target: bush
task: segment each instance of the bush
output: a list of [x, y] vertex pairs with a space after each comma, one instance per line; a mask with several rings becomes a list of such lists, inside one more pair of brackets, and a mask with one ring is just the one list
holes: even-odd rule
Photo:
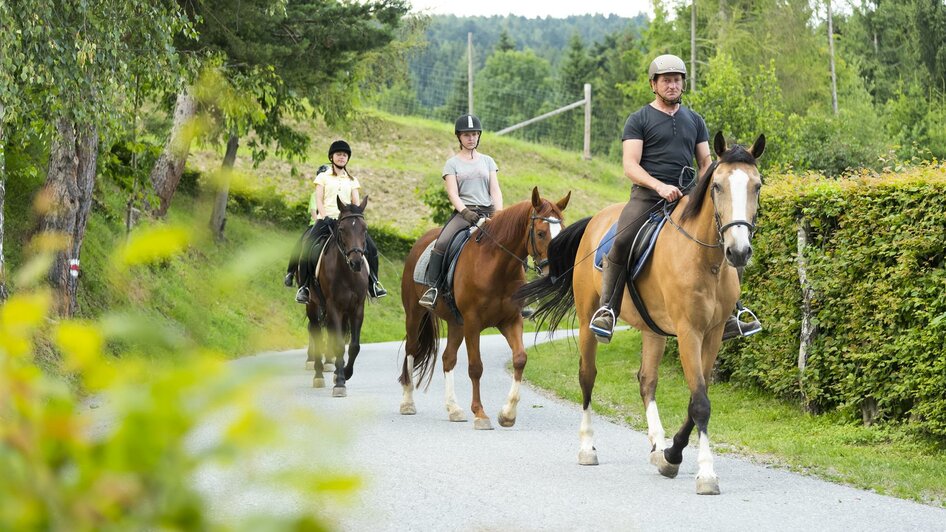
[[[909, 423], [942, 439], [946, 434], [946, 314], [946, 165], [931, 165], [899, 175], [859, 176], [830, 181], [815, 177], [790, 177], [763, 190], [763, 209], [754, 243], [754, 261], [746, 271], [743, 299], [760, 313], [766, 332], [749, 341], [727, 343], [720, 355], [720, 371], [734, 380], [754, 383], [781, 396], [800, 400], [812, 411], [838, 410], [851, 419]], [[813, 289], [812, 312], [817, 329], [803, 373], [798, 370], [801, 294], [797, 266], [798, 224], [807, 222], [809, 245], [802, 250], [807, 263], [807, 275]]]

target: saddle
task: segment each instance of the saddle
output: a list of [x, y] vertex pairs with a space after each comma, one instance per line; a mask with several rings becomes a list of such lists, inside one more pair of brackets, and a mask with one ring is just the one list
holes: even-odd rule
[[[448, 247], [444, 260], [445, 273], [441, 274], [441, 279], [438, 285], [439, 297], [443, 298], [459, 323], [463, 324], [461, 315], [456, 305], [453, 289], [454, 277], [459, 255], [471, 236], [473, 231], [469, 228], [457, 232], [452, 239]], [[413, 280], [420, 284], [426, 284], [426, 274], [430, 261], [430, 257], [436, 241], [432, 241], [420, 255], [413, 271]]]
[[[662, 330], [652, 319], [637, 289], [635, 281], [651, 257], [657, 238], [667, 219], [660, 210], [651, 214], [639, 230], [632, 244], [626, 267], [627, 271], [626, 283], [633, 302], [642, 319], [652, 331], [663, 336], [675, 336]], [[611, 249], [617, 233], [617, 222], [615, 222], [603, 236], [596, 249], [594, 267], [603, 272], [603, 261], [605, 256]]]

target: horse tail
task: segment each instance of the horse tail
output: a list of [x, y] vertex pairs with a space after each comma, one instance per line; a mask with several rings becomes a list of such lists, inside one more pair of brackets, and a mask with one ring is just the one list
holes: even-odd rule
[[[417, 379], [418, 387], [426, 379], [425, 390], [431, 383], [439, 350], [440, 333], [439, 328], [440, 321], [431, 312], [422, 312], [416, 333], [416, 352], [406, 354], [414, 356], [414, 373], [413, 377]], [[410, 385], [411, 376], [402, 374], [398, 381], [403, 385]]]
[[555, 331], [561, 321], [574, 306], [575, 302], [573, 288], [573, 273], [579, 245], [592, 217], [587, 217], [570, 225], [551, 241], [548, 250], [549, 274], [526, 284], [519, 288], [513, 298], [529, 303], [536, 302], [538, 306], [532, 318], [541, 327], [547, 324], [550, 333]]

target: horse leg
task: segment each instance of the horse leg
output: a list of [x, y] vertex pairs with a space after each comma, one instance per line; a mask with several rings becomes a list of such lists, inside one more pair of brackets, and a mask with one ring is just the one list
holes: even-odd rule
[[521, 319], [500, 329], [512, 351], [514, 378], [505, 404], [498, 415], [498, 423], [504, 427], [511, 427], [516, 423], [517, 407], [520, 400], [520, 388], [523, 374], [527, 361], [527, 356], [522, 339], [523, 325]]
[[719, 494], [718, 480], [712, 469], [712, 456], [710, 452], [707, 431], [711, 408], [707, 392], [707, 387], [701, 355], [704, 340], [697, 335], [689, 332], [678, 336], [678, 343], [681, 362], [691, 395], [688, 408], [687, 418], [673, 439], [672, 446], [664, 451], [665, 459], [672, 464], [682, 462], [682, 451], [687, 446], [692, 429], [696, 426], [699, 436], [701, 453], [697, 458], [710, 466], [707, 470], [701, 468], [697, 478], [697, 494]]
[[580, 352], [579, 367], [579, 381], [582, 392], [582, 413], [579, 434], [580, 438], [579, 465], [598, 465], [598, 460], [593, 438], [591, 400], [597, 372], [596, 361], [597, 341], [593, 333], [588, 326], [589, 318], [579, 320], [579, 348]]
[[641, 365], [637, 376], [639, 381], [640, 395], [645, 409], [648, 428], [648, 438], [651, 444], [650, 462], [658, 467], [658, 471], [663, 475], [669, 478], [674, 478], [679, 472], [679, 462], [671, 463], [666, 459], [664, 452], [666, 446], [665, 431], [659, 416], [655, 395], [658, 381], [658, 370], [666, 345], [666, 338], [647, 332], [642, 332], [642, 342]]
[[448, 324], [448, 331], [447, 342], [442, 359], [443, 365], [445, 384], [445, 403], [450, 421], [457, 422], [465, 422], [467, 419], [462, 409], [457, 402], [455, 389], [454, 372], [457, 362], [457, 352], [463, 340], [462, 330], [458, 325]]
[[[399, 380], [402, 386], [402, 399], [399, 412], [403, 415], [416, 415], [416, 407], [413, 399], [414, 381], [414, 354], [420, 351], [420, 341], [421, 321], [424, 317], [424, 313], [416, 303], [416, 297], [412, 291], [409, 296], [403, 296], [407, 298], [413, 297], [413, 301], [404, 304], [406, 336], [405, 345], [405, 358], [402, 364], [402, 370]], [[407, 294], [409, 289], [402, 284], [402, 293]], [[436, 319], [434, 316], [429, 319]], [[410, 274], [405, 272], [405, 276]]]
[[321, 388], [325, 387], [322, 361], [324, 349], [324, 344], [323, 331], [320, 325], [314, 320], [310, 319], [308, 327], [309, 331], [309, 341], [307, 366], [311, 362], [311, 368], [315, 370], [312, 387], [316, 388]]
[[345, 340], [343, 326], [341, 322], [340, 316], [332, 316], [329, 321], [328, 334], [328, 343], [327, 356], [334, 356], [335, 363], [334, 378], [333, 397], [343, 397], [347, 396], [344, 368]]
[[[706, 419], [704, 425], [700, 428], [700, 419], [696, 420], [699, 435], [698, 470], [696, 478], [698, 494], [707, 494], [714, 495], [720, 493], [718, 478], [714, 469], [714, 461], [708, 436], [708, 426], [710, 414], [709, 400], [707, 395]], [[709, 331], [704, 337], [702, 347], [702, 374], [703, 380], [706, 384], [704, 390], [708, 390], [708, 386], [711, 381], [717, 355], [721, 345], [722, 337], [722, 332], [721, 328]]]
[[353, 375], [353, 368], [355, 360], [360, 352], [360, 332], [363, 321], [363, 313], [356, 311], [351, 319], [351, 336], [348, 348], [348, 360], [344, 370], [346, 380], [350, 380]]
[[400, 379], [402, 386], [403, 393], [399, 411], [403, 415], [412, 415], [416, 414], [416, 407], [414, 403], [412, 394], [414, 386], [413, 382], [414, 362], [414, 357], [411, 355], [406, 355], [402, 365], [402, 370]]
[[474, 323], [469, 317], [464, 324], [464, 334], [468, 356], [468, 372], [472, 386], [472, 398], [471, 409], [474, 415], [474, 429], [481, 430], [493, 430], [491, 422], [482, 405], [480, 391], [480, 382], [483, 372], [483, 365], [480, 350], [480, 340], [479, 336], [482, 329], [478, 323]]

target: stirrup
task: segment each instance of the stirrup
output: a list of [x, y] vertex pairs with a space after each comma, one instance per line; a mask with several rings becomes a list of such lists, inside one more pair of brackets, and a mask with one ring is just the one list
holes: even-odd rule
[[383, 286], [380, 281], [375, 281], [369, 285], [369, 293], [370, 297], [375, 298], [379, 298], [387, 296], [387, 292]]
[[291, 288], [293, 285], [293, 275], [295, 275], [291, 272], [288, 272], [285, 277], [284, 280], [284, 284], [287, 288]]
[[[593, 315], [589, 324], [589, 328], [594, 334], [599, 343], [609, 343], [613, 335], [613, 329], [616, 317], [610, 306], [606, 305], [599, 308]], [[610, 319], [610, 326], [606, 328], [603, 324], [597, 324], [594, 322], [601, 320]]]
[[[733, 316], [728, 319], [724, 330], [723, 341], [738, 337], [749, 337], [762, 331], [762, 326], [754, 312], [740, 305]], [[742, 321], [743, 314], [748, 314], [752, 321]]]
[[437, 288], [432, 286], [424, 293], [418, 302], [422, 306], [430, 310], [434, 310], [436, 305], [436, 301], [438, 296], [438, 292]]
[[296, 302], [302, 304], [307, 304], [309, 301], [309, 289], [305, 286], [301, 286], [297, 292], [295, 298]]

